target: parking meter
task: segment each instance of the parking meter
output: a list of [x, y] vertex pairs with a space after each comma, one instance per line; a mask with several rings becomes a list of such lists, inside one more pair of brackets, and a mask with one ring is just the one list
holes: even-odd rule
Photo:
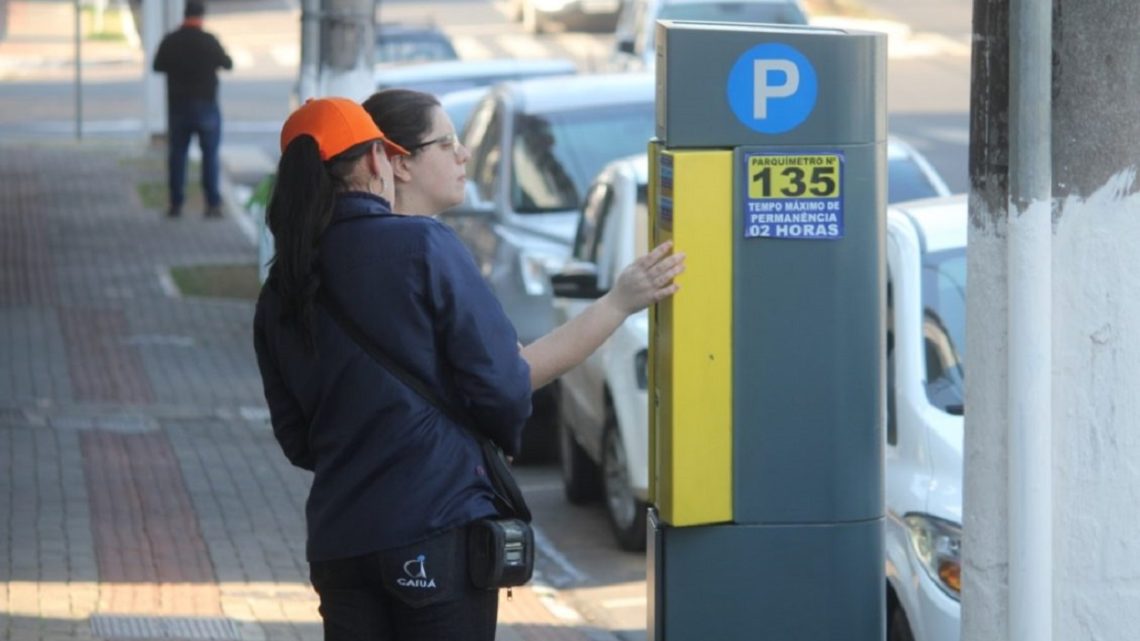
[[650, 425], [649, 637], [656, 640], [796, 639], [814, 641], [880, 641], [885, 635], [883, 452], [886, 162], [885, 35], [833, 29], [663, 21], [657, 24], [657, 136], [650, 146], [650, 222], [653, 245], [670, 238], [687, 256], [681, 291], [653, 308], [650, 317]]

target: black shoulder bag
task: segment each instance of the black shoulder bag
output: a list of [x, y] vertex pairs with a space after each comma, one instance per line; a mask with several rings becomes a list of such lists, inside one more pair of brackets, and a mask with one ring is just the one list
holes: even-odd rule
[[490, 589], [523, 585], [532, 577], [534, 565], [534, 534], [530, 524], [532, 516], [503, 451], [493, 440], [472, 427], [465, 414], [444, 401], [426, 384], [391, 358], [352, 321], [323, 288], [318, 294], [318, 300], [347, 335], [377, 362], [412, 390], [468, 431], [481, 445], [487, 475], [503, 518], [481, 520], [471, 525], [468, 534], [468, 564], [471, 581], [477, 588]]

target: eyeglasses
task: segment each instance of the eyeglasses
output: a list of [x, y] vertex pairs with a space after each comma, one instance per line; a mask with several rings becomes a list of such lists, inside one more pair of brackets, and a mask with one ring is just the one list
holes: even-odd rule
[[410, 151], [415, 151], [438, 143], [442, 149], [451, 151], [454, 155], [459, 153], [459, 141], [456, 133], [452, 132], [442, 136], [418, 144], [410, 147]]

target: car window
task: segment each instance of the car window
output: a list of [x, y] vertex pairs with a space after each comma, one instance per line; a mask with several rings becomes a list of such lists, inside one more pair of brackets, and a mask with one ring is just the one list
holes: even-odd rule
[[598, 231], [593, 250], [594, 262], [598, 266], [599, 286], [604, 289], [609, 289], [614, 281], [616, 238], [619, 232], [617, 228], [619, 223], [614, 211], [619, 201], [611, 195], [604, 201], [598, 223]]
[[894, 203], [923, 198], [929, 198], [941, 195], [931, 182], [918, 164], [907, 158], [896, 158], [888, 161], [888, 203]]
[[[612, 287], [621, 271], [625, 269], [631, 261], [647, 253], [648, 227], [647, 185], [638, 185], [631, 222], [622, 215], [619, 209], [624, 200], [612, 196], [605, 205], [605, 211], [602, 215], [601, 232], [598, 239], [595, 253], [599, 276], [599, 286], [607, 290]], [[622, 251], [617, 242], [627, 243], [631, 240], [626, 237], [628, 225], [632, 225], [633, 237], [633, 249], [632, 256]]]
[[494, 195], [495, 180], [501, 158], [502, 119], [494, 100], [487, 100], [481, 105], [469, 124], [467, 144], [472, 153], [470, 164], [470, 175], [477, 188], [481, 198], [491, 200]]
[[649, 230], [648, 221], [647, 186], [641, 184], [638, 188], [637, 199], [635, 208], [634, 231], [635, 246], [634, 253], [634, 259], [638, 258], [649, 252], [649, 241], [648, 234]]
[[414, 34], [395, 34], [387, 35], [381, 32], [376, 39], [376, 46], [374, 52], [374, 62], [381, 64], [392, 63], [437, 61], [458, 59], [458, 55], [451, 43], [443, 36], [430, 33]]
[[467, 136], [468, 126], [472, 118], [473, 113], [480, 100], [475, 98], [467, 99], [459, 99], [457, 98], [449, 99], [445, 96], [441, 100], [442, 107], [455, 127], [459, 135], [461, 140], [468, 140]]
[[964, 248], [928, 253], [924, 259], [922, 280], [923, 322], [922, 329], [926, 370], [926, 391], [929, 403], [951, 413], [961, 413], [964, 396], [964, 370], [965, 326], [966, 258]]
[[612, 191], [606, 183], [598, 183], [593, 186], [587, 196], [585, 206], [579, 224], [573, 252], [574, 258], [581, 261], [596, 262], [596, 254], [595, 250], [603, 213], [612, 197]]
[[543, 114], [519, 114], [515, 121], [515, 134], [512, 141], [511, 200], [512, 208], [519, 213], [536, 213], [580, 209], [580, 197], [589, 182], [610, 160], [643, 152], [654, 130], [653, 103], [640, 104], [615, 106], [599, 109]]

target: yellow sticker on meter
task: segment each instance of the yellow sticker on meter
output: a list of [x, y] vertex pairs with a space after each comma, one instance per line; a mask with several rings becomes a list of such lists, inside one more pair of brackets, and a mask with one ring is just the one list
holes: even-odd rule
[[841, 187], [840, 179], [841, 163], [838, 154], [753, 155], [748, 158], [748, 197], [752, 199], [839, 198]]
[[741, 206], [744, 238], [757, 238], [820, 240], [838, 240], [844, 236], [844, 210], [843, 187], [844, 157], [840, 151], [825, 153], [785, 153], [747, 152], [741, 157], [745, 178], [744, 184], [736, 187]]

